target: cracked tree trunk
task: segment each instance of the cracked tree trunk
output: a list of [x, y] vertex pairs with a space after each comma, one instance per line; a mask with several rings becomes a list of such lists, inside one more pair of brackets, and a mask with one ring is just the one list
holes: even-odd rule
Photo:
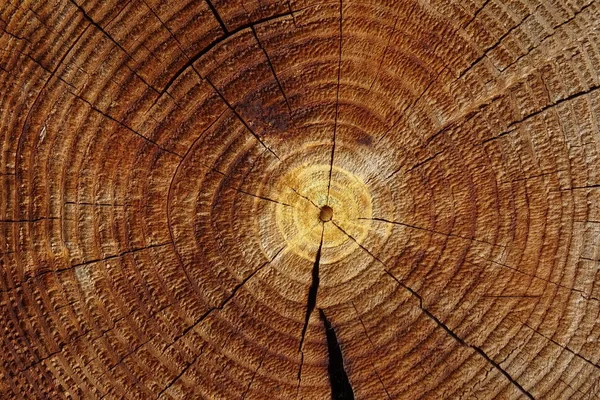
[[328, 399], [591, 399], [600, 397], [600, 2], [596, 1], [472, 0], [317, 1], [307, 0], [101, 0], [0, 1], [0, 399]]

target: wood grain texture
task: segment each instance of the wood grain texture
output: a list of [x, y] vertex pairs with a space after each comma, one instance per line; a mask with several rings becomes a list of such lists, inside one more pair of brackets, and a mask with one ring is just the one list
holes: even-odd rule
[[340, 0], [331, 2], [307, 0], [0, 0], [0, 399], [597, 399], [600, 393], [600, 6], [597, 0]]

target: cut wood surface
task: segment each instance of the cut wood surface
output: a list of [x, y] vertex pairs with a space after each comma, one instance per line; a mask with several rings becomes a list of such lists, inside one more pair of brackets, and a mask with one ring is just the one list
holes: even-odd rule
[[596, 0], [128, 0], [0, 0], [0, 399], [600, 399], [600, 2]]

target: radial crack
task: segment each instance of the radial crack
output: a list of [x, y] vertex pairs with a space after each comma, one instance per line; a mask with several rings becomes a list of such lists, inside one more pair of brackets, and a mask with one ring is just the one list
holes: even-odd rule
[[567, 346], [559, 343], [550, 337], [548, 337], [526, 323], [518, 320], [521, 324], [529, 329], [538, 335], [549, 341], [559, 347], [567, 351], [576, 357], [580, 359], [595, 368], [600, 370], [600, 365], [596, 363], [576, 352]]
[[342, 227], [332, 220], [331, 222], [343, 233], [356, 243], [356, 244], [366, 252], [373, 258], [376, 260], [385, 267], [385, 264], [376, 256], [360, 243], [351, 235], [345, 231]]
[[[425, 164], [434, 159], [439, 155], [445, 151], [443, 150], [438, 151], [438, 152], [422, 161], [415, 164], [411, 167], [406, 170], [406, 174], [407, 173]], [[385, 178], [386, 180], [397, 174], [402, 168], [402, 166], [394, 171], [389, 175]]]
[[319, 267], [321, 255], [324, 233], [324, 224], [323, 227], [319, 247], [316, 254], [315, 261], [312, 272], [312, 283], [308, 294], [306, 315], [304, 325], [301, 334], [301, 338], [299, 346], [300, 358], [301, 356], [298, 374], [298, 382], [296, 392], [298, 393], [300, 387], [304, 358], [303, 346], [310, 317], [316, 305], [316, 300], [319, 283]]
[[[566, 286], [557, 282], [541, 277], [536, 274], [532, 274], [521, 271], [517, 268], [489, 259], [481, 257], [476, 257], [483, 261], [491, 263], [493, 265], [506, 268], [526, 276], [541, 280], [545, 282], [553, 285], [560, 288], [566, 289], [566, 290], [578, 293], [580, 296], [586, 300], [593, 300], [600, 301], [599, 299], [590, 296], [580, 289], [573, 287]], [[481, 265], [466, 260], [464, 261], [476, 266], [481, 267]]]
[[580, 186], [576, 186], [568, 188], [561, 189], [561, 191], [567, 191], [585, 189], [589, 189], [600, 188], [600, 184], [592, 184], [590, 185]]
[[[450, 336], [463, 346], [472, 348], [474, 350], [497, 370], [501, 373], [526, 396], [530, 399], [535, 399], [532, 394], [528, 391], [517, 381], [503, 368], [483, 351], [480, 347], [473, 345], [467, 343], [427, 309], [423, 306], [421, 297], [419, 295], [420, 306], [421, 310]], [[395, 277], [391, 276], [397, 281], [398, 281]], [[411, 293], [417, 293], [411, 290]]]
[[496, 247], [504, 247], [504, 246], [497, 244], [492, 243], [474, 238], [475, 237], [471, 238], [451, 233], [446, 233], [435, 230], [417, 226], [405, 223], [398, 221], [393, 221], [382, 218], [366, 218], [362, 217], [358, 220], [368, 220], [382, 222], [407, 227], [413, 229], [420, 230], [437, 234], [442, 235], [448, 237], [455, 237], [461, 239], [490, 245]]
[[316, 301], [319, 284], [319, 267], [321, 255], [324, 233], [324, 225], [323, 227], [319, 247], [317, 251], [316, 256], [315, 262], [313, 266], [312, 273], [312, 283], [309, 289], [307, 304], [307, 308], [306, 312], [304, 325], [302, 331], [300, 344], [299, 351], [302, 351], [302, 349], [309, 320], [312, 313], [316, 305]]
[[339, 27], [339, 47], [338, 68], [337, 79], [336, 102], [336, 106], [334, 126], [332, 147], [331, 154], [329, 177], [328, 187], [327, 192], [327, 200], [326, 204], [329, 205], [330, 192], [335, 153], [336, 143], [337, 130], [339, 113], [339, 103], [340, 83], [341, 73], [342, 51], [343, 35], [342, 37], [343, 29], [343, 13], [342, 0], [340, 0], [339, 5], [340, 10]]
[[[82, 14], [84, 18], [104, 35], [127, 56], [130, 60], [135, 61], [135, 60], [124, 47], [107, 32], [99, 23], [92, 19], [83, 7], [78, 4], [73, 0], [69, 0], [71, 4], [75, 6]], [[126, 66], [132, 73], [152, 90], [156, 93], [159, 94], [162, 93], [149, 83], [146, 79], [141, 76], [132, 68], [126, 65]]]
[[[169, 242], [165, 242], [132, 249], [102, 258], [94, 259], [71, 265], [72, 266], [51, 270], [47, 270], [38, 274], [28, 276], [16, 286], [4, 290], [0, 290], [0, 293], [6, 293], [19, 288], [35, 279], [38, 279], [50, 274], [57, 274], [95, 263], [107, 261], [119, 258], [129, 254], [155, 248], [174, 244], [170, 240]], [[6, 252], [1, 254], [7, 254]]]
[[194, 365], [197, 360], [203, 352], [204, 348], [204, 343], [200, 349], [200, 352], [198, 356], [197, 356], [176, 375], [159, 393], [156, 398], [160, 398], [165, 391], [166, 391], [185, 374], [192, 365]]
[[161, 93], [164, 94], [183, 73], [187, 69], [193, 66], [194, 63], [223, 42], [230, 37], [252, 26], [256, 26], [273, 20], [289, 16], [294, 17], [294, 12], [299, 12], [311, 7], [312, 6], [307, 6], [292, 12], [292, 11], [276, 14], [253, 22], [248, 24], [242, 25], [235, 29], [227, 33], [225, 33], [214, 40], [199, 52], [188, 58], [188, 61], [183, 65], [178, 70], [167, 83]]
[[528, 49], [526, 53], [522, 54], [513, 61], [505, 66], [499, 69], [500, 72], [503, 72], [518, 62], [525, 57], [529, 56], [533, 51], [539, 47], [549, 38], [554, 36], [560, 28], [570, 23], [591, 6], [597, 3], [593, 0], [586, 4], [582, 8], [575, 12], [573, 16], [555, 26], [551, 26], [552, 33], [546, 35], [542, 38], [537, 40], [538, 45], [532, 47]]
[[[254, 194], [243, 190], [234, 186], [230, 185], [226, 183], [222, 185], [237, 192], [253, 197], [285, 206], [292, 207], [294, 206], [283, 202], [278, 200], [272, 199], [268, 197]], [[214, 172], [219, 174], [228, 180], [231, 176], [213, 167], [203, 163], [201, 163], [202, 166], [213, 171]]]
[[233, 106], [229, 102], [208, 77], [205, 77], [205, 79], [225, 104], [234, 114], [239, 120], [246, 128], [259, 142], [264, 148], [274, 155], [277, 159], [281, 161], [281, 159], [271, 148], [267, 146], [257, 133], [252, 129]]
[[[177, 44], [177, 46], [179, 49], [182, 55], [184, 55], [189, 61], [189, 56], [186, 54], [180, 41], [169, 27], [162, 19], [147, 2], [147, 0], [142, 0], [142, 1], [145, 5], [155, 17], [161, 24], [169, 33], [170, 35]], [[159, 95], [153, 105], [161, 98]], [[164, 94], [164, 91], [161, 91], [161, 95]]]
[[[374, 84], [377, 80], [379, 76], [388, 51], [391, 40], [396, 30], [397, 25], [399, 17], [400, 16], [397, 16], [394, 22], [393, 28], [388, 38], [378, 66], [377, 71], [369, 86], [367, 93], [371, 91]], [[415, 6], [411, 11], [414, 10]], [[416, 2], [415, 5], [417, 4]]]
[[[372, 341], [368, 333], [368, 331], [353, 301], [351, 303], [354, 309], [365, 334], [367, 338], [373, 349], [374, 350], [376, 351], [376, 347]], [[374, 371], [382, 387], [386, 394], [389, 399], [393, 399], [392, 398], [384, 384], [382, 379], [378, 371], [373, 362], [371, 362]]]
[[292, 205], [276, 200], [267, 197], [254, 194], [250, 193], [238, 188], [236, 188], [232, 186], [226, 186], [240, 193], [263, 200], [268, 201], [285, 206], [290, 207], [292, 207]]
[[282, 247], [274, 256], [272, 259], [264, 263], [254, 271], [246, 277], [238, 284], [233, 288], [231, 292], [218, 306], [212, 307], [204, 313], [195, 321], [188, 327], [182, 331], [182, 333], [173, 339], [171, 345], [178, 341], [182, 337], [207, 318], [213, 311], [218, 310], [222, 310], [235, 295], [239, 289], [243, 286], [254, 276], [265, 267], [273, 262], [277, 257], [286, 247]]
[[0, 220], [0, 223], [33, 223], [41, 221], [50, 220], [57, 220], [61, 218], [59, 217], [37, 217], [39, 218], [29, 219], [6, 219]]
[[89, 101], [85, 99], [74, 93], [71, 93], [74, 97], [81, 101], [85, 103], [94, 111], [98, 113], [104, 117], [116, 123], [122, 127], [143, 139], [148, 142], [157, 147], [161, 150], [168, 153], [180, 158], [183, 158], [183, 156], [175, 152], [163, 147], [155, 141], [149, 138], [138, 132], [126, 124], [103, 111], [96, 107]]
[[331, 388], [331, 396], [332, 400], [354, 400], [354, 395], [353, 390], [344, 367], [344, 363], [343, 356], [339, 342], [336, 335], [335, 331], [328, 320], [323, 310], [319, 309], [320, 317], [324, 324], [326, 333], [328, 350], [328, 356], [329, 360], [328, 365], [328, 372]]
[[219, 24], [225, 35], [229, 35], [229, 33], [230, 33], [220, 15], [210, 0], [206, 0], [206, 2], [213, 15]]
[[261, 367], [264, 360], [266, 354], [266, 350], [264, 351], [262, 355], [258, 365], [254, 372], [248, 385], [246, 389], [242, 395], [242, 400], [244, 400], [249, 392], [251, 387], [258, 372]]
[[275, 71], [274, 67], [268, 54], [266, 50], [263, 46], [259, 38], [254, 25], [251, 25], [250, 27], [255, 38], [264, 55], [272, 73], [274, 78], [285, 101], [289, 112], [291, 117], [292, 111], [290, 104], [286, 95], [283, 89], [283, 87]]
[[374, 255], [354, 238], [345, 231], [338, 225], [334, 223], [334, 225], [354, 241], [364, 250], [382, 265], [385, 273], [397, 282], [399, 286], [400, 286], [406, 290], [418, 301], [418, 305], [422, 312], [438, 326], [442, 328], [445, 332], [460, 344], [466, 347], [472, 348], [474, 350], [497, 370], [501, 373], [516, 387], [526, 396], [530, 399], [535, 399], [531, 393], [529, 392], [503, 368], [486, 354], [480, 347], [469, 344], [455, 333], [423, 305], [423, 299], [420, 294], [397, 278], [390, 272], [386, 264], [382, 262], [379, 258]]
[[[120, 252], [120, 253], [102, 258], [99, 258], [72, 265], [71, 267], [62, 270], [71, 269], [87, 265], [98, 262], [107, 261], [113, 259], [122, 257], [129, 254], [134, 253], [141, 251], [150, 249], [174, 244], [171, 240], [166, 242], [158, 243], [132, 249]], [[52, 272], [57, 272], [61, 270], [52, 271]]]
[[506, 130], [495, 136], [491, 138], [486, 139], [481, 142], [483, 144], [497, 139], [517, 131], [516, 125], [520, 125], [520, 124], [533, 118], [536, 116], [556, 107], [564, 103], [592, 93], [599, 89], [600, 89], [600, 85], [594, 85], [583, 91], [572, 94], [547, 105], [532, 113], [527, 115], [520, 119], [509, 124]]
[[386, 130], [384, 133], [380, 135], [378, 142], [390, 132], [409, 112], [423, 97], [429, 90], [433, 85], [439, 78], [444, 70], [442, 69], [430, 80], [425, 88], [421, 91], [417, 97], [403, 108], [399, 113], [399, 115]]
[[478, 57], [464, 70], [460, 73], [456, 80], [459, 80], [470, 70], [478, 63], [486, 57], [492, 50], [500, 45], [502, 41], [523, 24], [526, 20], [534, 15], [542, 5], [544, 3], [539, 3], [533, 11], [509, 29], [502, 35], [496, 40], [496, 42], [486, 48], [482, 54]]
[[479, 7], [470, 20], [466, 23], [464, 25], [465, 28], [469, 26], [477, 17], [484, 9], [488, 4], [491, 0], [485, 0], [483, 4]]
[[107, 203], [97, 202], [99, 203], [87, 202], [83, 202], [67, 201], [63, 204], [68, 205], [90, 206], [105, 207], [122, 207], [126, 206], [125, 204]]
[[560, 172], [565, 172], [568, 170], [564, 169], [558, 169], [558, 170], [542, 173], [535, 175], [520, 178], [509, 180], [511, 181], [502, 181], [499, 183], [504, 184], [508, 184], [521, 181], [526, 181], [532, 179], [543, 177], [551, 175], [556, 175]]
[[320, 207], [309, 198], [308, 197], [303, 195], [298, 191], [294, 188], [290, 186], [290, 188], [295, 194], [311, 203], [314, 206], [318, 209], [320, 210]]

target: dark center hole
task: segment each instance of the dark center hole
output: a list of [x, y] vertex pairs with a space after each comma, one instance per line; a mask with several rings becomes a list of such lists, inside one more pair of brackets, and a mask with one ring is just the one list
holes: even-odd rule
[[326, 205], [321, 208], [320, 212], [319, 217], [322, 222], [326, 222], [331, 221], [331, 220], [333, 216], [333, 210], [330, 206]]

